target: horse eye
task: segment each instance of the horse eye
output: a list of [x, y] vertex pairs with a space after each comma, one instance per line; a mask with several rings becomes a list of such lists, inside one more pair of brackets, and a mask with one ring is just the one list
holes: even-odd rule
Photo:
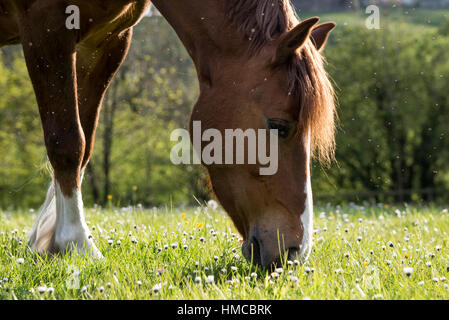
[[286, 139], [289, 137], [293, 127], [295, 126], [292, 122], [282, 119], [278, 119], [274, 118], [272, 119], [266, 119], [266, 123], [268, 130], [273, 130], [277, 129], [278, 131], [278, 136], [284, 139]]

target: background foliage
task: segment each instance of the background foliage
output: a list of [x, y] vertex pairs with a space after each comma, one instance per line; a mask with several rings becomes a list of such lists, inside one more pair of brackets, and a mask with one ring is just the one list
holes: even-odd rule
[[[367, 30], [364, 24], [366, 17], [362, 12], [337, 12], [320, 15], [323, 21], [334, 20], [339, 24], [325, 52], [329, 63], [328, 69], [338, 89], [340, 126], [337, 138], [337, 163], [328, 169], [315, 165], [313, 183], [316, 196], [373, 190], [399, 190], [431, 188], [439, 201], [449, 200], [449, 176], [449, 96], [447, 92], [449, 81], [449, 11], [408, 9], [382, 10], [381, 30]], [[185, 50], [173, 31], [161, 17], [151, 17], [143, 20], [136, 28], [131, 53], [111, 86], [105, 101], [94, 154], [86, 175], [84, 186], [85, 202], [90, 205], [112, 201], [117, 204], [143, 203], [146, 207], [166, 204], [180, 205], [208, 199], [205, 171], [196, 166], [173, 166], [170, 161], [170, 132], [176, 128], [187, 128], [190, 112], [198, 93], [195, 70]], [[38, 207], [43, 200], [50, 177], [43, 142], [43, 137], [34, 96], [20, 47], [8, 47], [0, 50], [0, 207]], [[418, 196], [394, 198], [403, 201], [418, 200]], [[301, 19], [313, 14], [301, 13]]]

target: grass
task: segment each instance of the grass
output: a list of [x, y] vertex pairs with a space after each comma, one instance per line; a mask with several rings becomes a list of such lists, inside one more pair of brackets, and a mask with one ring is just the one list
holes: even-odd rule
[[[397, 23], [406, 23], [418, 30], [438, 27], [447, 20], [449, 19], [449, 9], [438, 9], [434, 10], [428, 9], [413, 9], [397, 8], [384, 9], [380, 8], [380, 18], [381, 30], [390, 25], [394, 25]], [[365, 28], [365, 21], [370, 15], [361, 10], [362, 11], [348, 11], [326, 12], [319, 13], [313, 12], [299, 12], [300, 19], [305, 19], [309, 17], [319, 16], [322, 22], [331, 21], [335, 21], [338, 26], [359, 26]]]
[[[92, 209], [87, 211], [88, 221], [97, 245], [103, 254], [105, 259], [93, 261], [74, 254], [44, 260], [33, 254], [26, 246], [26, 235], [37, 213], [0, 211], [0, 299], [307, 299], [449, 299], [449, 269], [449, 214], [440, 208], [401, 207], [399, 217], [396, 208], [387, 206], [365, 207], [354, 206], [316, 208], [314, 249], [308, 262], [304, 266], [291, 263], [274, 275], [250, 265], [241, 255], [239, 238], [229, 218], [221, 211], [216, 212], [204, 207], [188, 210], [186, 214], [179, 210], [146, 210], [138, 208], [114, 209]], [[215, 281], [207, 283], [207, 277], [212, 275]], [[414, 268], [409, 277], [405, 268]]]

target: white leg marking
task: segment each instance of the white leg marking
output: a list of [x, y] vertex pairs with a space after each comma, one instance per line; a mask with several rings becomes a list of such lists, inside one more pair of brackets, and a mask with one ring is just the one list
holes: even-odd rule
[[307, 174], [305, 186], [305, 192], [306, 196], [305, 205], [305, 210], [301, 216], [301, 222], [303, 226], [304, 232], [302, 242], [302, 246], [299, 255], [300, 260], [303, 262], [307, 261], [311, 251], [313, 239], [313, 199], [311, 183], [310, 161], [311, 143], [311, 136], [310, 130], [306, 138], [307, 140], [306, 144], [307, 150], [307, 160], [306, 162]]
[[56, 222], [56, 202], [55, 195], [54, 182], [52, 182], [47, 192], [46, 199], [40, 210], [38, 217], [29, 235], [29, 239], [28, 243], [30, 247], [34, 250], [38, 252], [44, 252], [52, 249], [53, 244], [54, 234]]
[[54, 241], [54, 245], [57, 250], [61, 251], [74, 248], [85, 254], [95, 257], [100, 257], [102, 256], [91, 239], [89, 230], [85, 221], [81, 191], [78, 189], [73, 190], [71, 198], [64, 196], [57, 181], [56, 183], [56, 209], [57, 211], [56, 226]]
[[[101, 257], [101, 254], [89, 237], [89, 230], [85, 222], [83, 208], [83, 204], [80, 190], [74, 190], [71, 198], [64, 197], [58, 184], [53, 181], [48, 190], [45, 202], [41, 208], [39, 215], [30, 233], [28, 243], [32, 249], [40, 253], [60, 251], [64, 250], [73, 246], [82, 252], [95, 257]], [[84, 173], [84, 169], [81, 173], [81, 180], [83, 179]]]

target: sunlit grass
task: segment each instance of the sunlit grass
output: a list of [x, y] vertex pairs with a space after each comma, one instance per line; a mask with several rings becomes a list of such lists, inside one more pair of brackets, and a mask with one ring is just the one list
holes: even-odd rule
[[[449, 9], [435, 9], [437, 10], [425, 9], [397, 8], [392, 9], [380, 8], [380, 27], [383, 29], [389, 26], [399, 23], [405, 23], [419, 31], [419, 30], [423, 31], [429, 28], [439, 27], [443, 22], [449, 19]], [[318, 12], [299, 12], [300, 19], [303, 19], [314, 16], [319, 16], [322, 22], [331, 21], [335, 21], [339, 27], [348, 26], [357, 26], [365, 28], [366, 19], [371, 15], [362, 10], [358, 11]]]
[[37, 213], [0, 211], [0, 298], [5, 299], [309, 299], [449, 299], [449, 254], [448, 247], [449, 215], [443, 208], [397, 208], [381, 205], [373, 207], [354, 206], [315, 208], [315, 245], [309, 261], [303, 266], [292, 261], [274, 273], [258, 269], [250, 265], [241, 255], [240, 238], [229, 219], [223, 212], [204, 207], [188, 210], [146, 210], [139, 208], [113, 209], [92, 209], [87, 212], [89, 226], [104, 259], [97, 261], [91, 261], [75, 254], [62, 256], [51, 260], [42, 260], [26, 248], [26, 236]]

